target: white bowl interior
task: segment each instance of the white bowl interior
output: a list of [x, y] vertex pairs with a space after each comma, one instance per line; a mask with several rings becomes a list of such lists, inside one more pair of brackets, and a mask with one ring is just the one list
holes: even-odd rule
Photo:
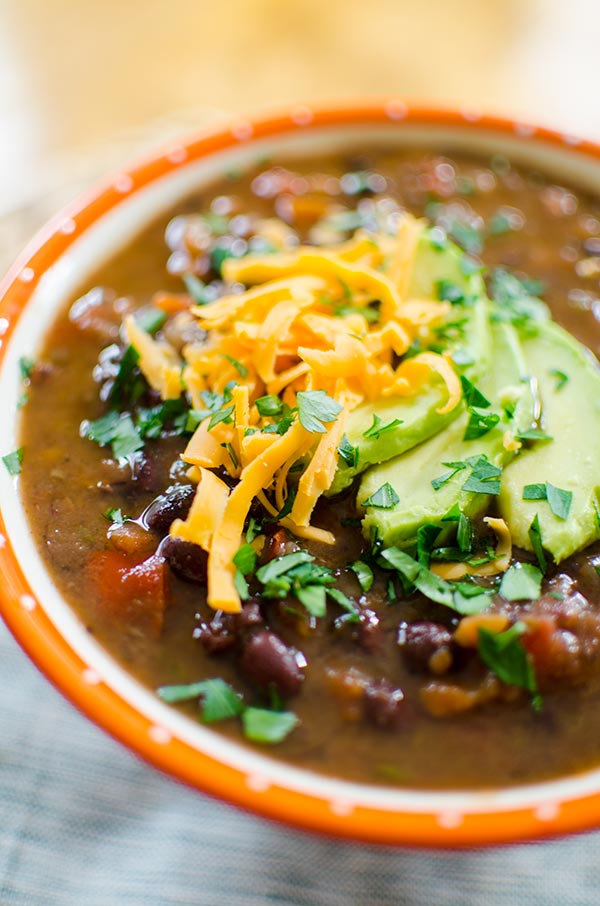
[[[262, 158], [311, 155], [347, 150], [350, 146], [418, 147], [469, 152], [483, 155], [504, 154], [517, 162], [554, 173], [558, 179], [600, 195], [600, 163], [586, 155], [539, 140], [525, 141], [520, 137], [470, 128], [406, 124], [398, 126], [359, 125], [316, 128], [247, 143], [183, 166], [138, 192], [126, 177], [117, 183], [123, 188], [123, 201], [75, 240], [66, 253], [41, 279], [11, 338], [0, 378], [0, 456], [18, 447], [18, 400], [20, 392], [18, 361], [21, 356], [36, 357], [49, 324], [76, 288], [85, 284], [86, 278], [153, 218], [193, 190], [205, 186], [228, 169], [247, 166]], [[113, 690], [156, 725], [201, 751], [247, 774], [254, 789], [269, 783], [312, 794], [339, 805], [359, 805], [400, 812], [445, 812], [473, 813], [531, 807], [600, 791], [600, 768], [560, 780], [491, 791], [427, 792], [365, 785], [335, 779], [293, 767], [228, 740], [166, 706], [125, 671], [89, 634], [55, 587], [35, 546], [18, 492], [18, 483], [3, 468], [0, 472], [0, 498], [7, 528], [22, 568], [47, 615], [74, 651]]]

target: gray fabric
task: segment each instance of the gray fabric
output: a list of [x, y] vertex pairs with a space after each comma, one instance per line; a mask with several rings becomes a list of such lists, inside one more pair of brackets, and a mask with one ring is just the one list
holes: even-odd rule
[[35, 670], [0, 623], [0, 906], [206, 906], [354, 906], [555, 906], [589, 906], [600, 903], [600, 833], [554, 842], [459, 854], [433, 854], [342, 843], [283, 829], [186, 789], [144, 765], [77, 713]]

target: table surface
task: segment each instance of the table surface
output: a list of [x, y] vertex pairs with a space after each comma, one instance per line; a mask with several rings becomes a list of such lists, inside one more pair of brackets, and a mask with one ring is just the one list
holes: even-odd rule
[[[230, 0], [226, 3], [185, 0], [101, 0], [0, 0], [0, 270], [48, 215], [106, 170], [165, 139], [214, 123], [231, 112], [247, 112], [290, 102], [331, 100], [361, 95], [390, 95], [496, 111], [600, 139], [599, 78], [600, 5], [593, 0], [372, 0], [367, 6], [354, 0], [301, 0]], [[436, 855], [332, 842], [282, 829], [191, 792], [147, 768], [83, 719], [38, 675], [0, 624], [0, 902], [5, 906], [167, 906], [177, 904], [376, 906], [532, 905], [592, 906], [598, 902], [600, 834], [516, 848]]]

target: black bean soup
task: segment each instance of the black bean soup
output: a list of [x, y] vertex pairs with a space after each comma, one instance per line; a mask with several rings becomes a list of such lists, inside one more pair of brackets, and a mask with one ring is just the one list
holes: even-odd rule
[[[290, 162], [262, 161], [247, 173], [229, 173], [208, 189], [193, 195], [144, 231], [79, 289], [50, 330], [37, 362], [23, 362], [24, 391], [21, 489], [33, 532], [56, 584], [91, 633], [136, 677], [197, 720], [206, 720], [234, 740], [254, 740], [276, 758], [329, 775], [377, 784], [447, 789], [514, 784], [562, 775], [600, 764], [600, 551], [595, 545], [547, 569], [538, 597], [518, 604], [502, 601], [491, 581], [489, 613], [529, 621], [520, 651], [535, 674], [535, 692], [507, 681], [456, 635], [459, 614], [389, 576], [358, 525], [355, 487], [318, 503], [313, 523], [335, 534], [333, 546], [298, 538], [253, 502], [251, 535], [262, 535], [256, 569], [307, 550], [340, 592], [342, 604], [329, 600], [325, 616], [315, 617], [290, 594], [270, 598], [249, 574], [241, 613], [214, 612], [206, 603], [206, 554], [194, 544], [168, 534], [173, 521], [189, 514], [195, 487], [180, 456], [189, 440], [184, 400], [165, 415], [159, 397], [134, 367], [122, 369], [127, 346], [121, 327], [124, 316], [159, 304], [167, 315], [159, 330], [175, 348], [201, 339], [202, 331], [185, 312], [191, 301], [209, 301], [233, 290], [223, 282], [221, 267], [225, 258], [269, 251], [268, 219], [290, 243], [328, 244], [345, 241], [359, 228], [368, 230], [406, 210], [438, 226], [475, 261], [485, 264], [486, 281], [498, 267], [515, 275], [532, 295], [544, 299], [556, 320], [597, 355], [600, 351], [600, 203], [539, 173], [523, 171], [501, 156], [487, 160], [412, 150]], [[143, 443], [122, 457], [110, 436], [95, 436], [83, 427], [104, 418], [120, 392]], [[167, 691], [199, 683], [193, 696]], [[354, 566], [365, 563], [369, 580]]]

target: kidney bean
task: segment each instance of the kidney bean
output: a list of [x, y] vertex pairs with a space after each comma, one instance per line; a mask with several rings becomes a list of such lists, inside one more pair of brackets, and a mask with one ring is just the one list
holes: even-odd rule
[[240, 669], [250, 682], [266, 692], [273, 687], [283, 698], [287, 698], [298, 693], [304, 678], [297, 659], [297, 652], [288, 646], [274, 633], [270, 631], [262, 631], [250, 638], [246, 644], [239, 662]]
[[195, 493], [195, 488], [191, 485], [182, 485], [164, 494], [159, 496], [152, 501], [141, 516], [141, 520], [146, 526], [159, 534], [164, 535], [168, 532], [173, 521], [178, 518], [185, 519], [189, 512]]
[[381, 679], [368, 686], [365, 692], [364, 706], [365, 716], [369, 722], [380, 728], [390, 728], [396, 725], [402, 718], [404, 707], [404, 692], [385, 680]]
[[382, 627], [378, 616], [375, 611], [368, 608], [363, 608], [359, 614], [358, 637], [359, 646], [369, 653], [374, 653], [381, 650], [385, 642], [385, 633]]
[[162, 542], [159, 549], [160, 555], [164, 557], [172, 570], [182, 579], [188, 582], [205, 585], [207, 576], [207, 553], [197, 545], [179, 538], [167, 537]]
[[444, 647], [452, 652], [452, 637], [450, 632], [444, 625], [429, 621], [418, 621], [409, 624], [403, 623], [399, 627], [398, 644], [401, 648], [405, 662], [410, 670], [415, 672], [426, 671], [430, 670], [430, 660], [434, 654]]

